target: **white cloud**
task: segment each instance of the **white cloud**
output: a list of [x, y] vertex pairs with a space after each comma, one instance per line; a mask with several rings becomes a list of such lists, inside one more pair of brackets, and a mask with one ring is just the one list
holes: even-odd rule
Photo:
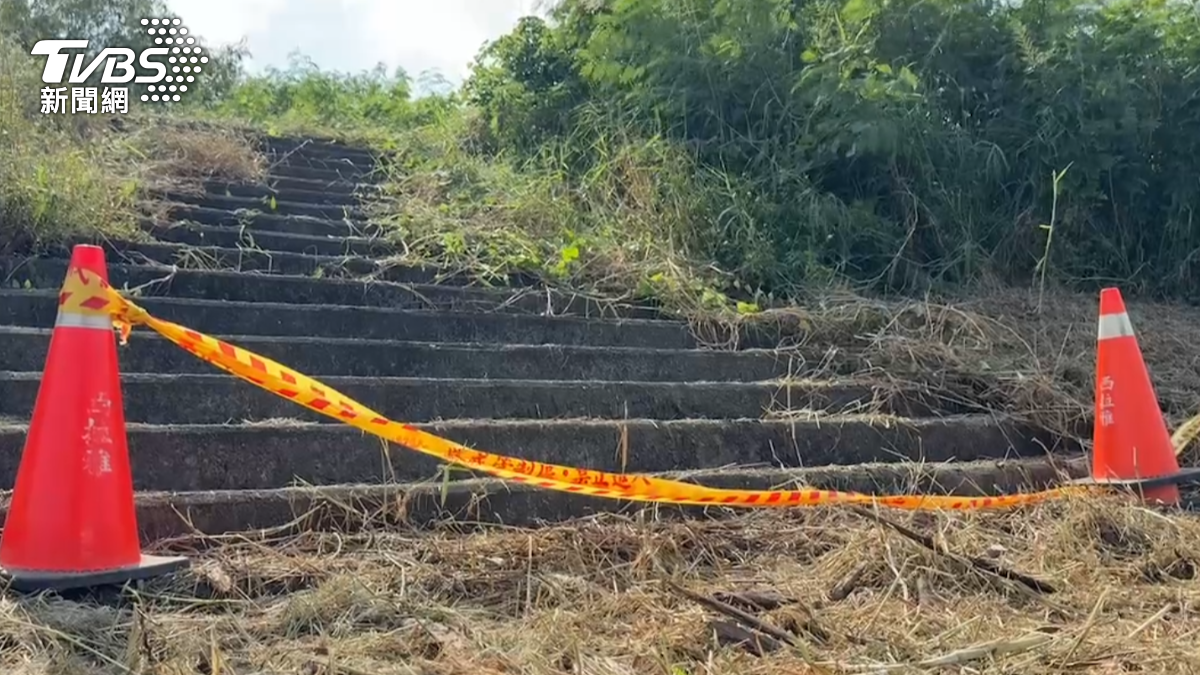
[[168, 0], [168, 6], [194, 31], [214, 45], [235, 43], [243, 37], [268, 27], [274, 14], [284, 9], [292, 0]]
[[537, 0], [311, 0], [168, 0], [168, 5], [193, 30], [212, 45], [236, 43], [244, 37], [252, 54], [251, 69], [285, 65], [288, 53], [299, 49], [323, 68], [354, 71], [369, 69], [381, 61], [391, 69], [400, 65], [413, 77], [433, 68], [455, 83], [467, 75], [469, 64], [484, 43], [509, 31], [521, 16], [537, 13]]

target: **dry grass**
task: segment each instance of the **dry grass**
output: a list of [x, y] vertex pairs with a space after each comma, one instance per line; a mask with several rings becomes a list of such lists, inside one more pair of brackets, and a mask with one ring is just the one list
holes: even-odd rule
[[136, 124], [129, 134], [129, 141], [143, 153], [145, 160], [139, 164], [145, 187], [150, 190], [164, 189], [202, 193], [205, 180], [258, 182], [266, 177], [267, 164], [265, 157], [256, 150], [247, 132], [214, 125], [194, 125], [155, 118], [148, 118]]
[[[1098, 297], [1092, 294], [1058, 292], [1043, 298], [1040, 312], [1036, 295], [1018, 288], [940, 300], [898, 301], [870, 299], [849, 292], [824, 291], [790, 307], [734, 318], [693, 317], [694, 332], [702, 341], [717, 347], [745, 346], [748, 340], [774, 345], [781, 337], [783, 346], [791, 349], [792, 371], [804, 378], [856, 378], [876, 384], [893, 385], [897, 392], [923, 392], [957, 408], [1015, 415], [1067, 436], [1090, 436]], [[1200, 411], [1200, 327], [1190, 306], [1127, 298], [1128, 308], [1163, 409], [1173, 426]]]
[[[0, 663], [12, 673], [342, 673], [386, 673], [788, 674], [812, 672], [936, 672], [929, 659], [962, 663], [942, 672], [1001, 673], [1185, 673], [1200, 668], [1197, 565], [1200, 522], [1190, 516], [1166, 515], [1112, 501], [1077, 501], [1005, 513], [914, 516], [908, 526], [928, 533], [956, 555], [931, 551], [857, 514], [833, 509], [751, 514], [727, 520], [668, 522], [614, 516], [534, 530], [494, 529], [463, 533], [378, 531], [358, 534], [308, 534], [284, 540], [177, 540], [165, 547], [194, 554], [193, 569], [178, 579], [98, 602], [45, 598], [0, 600]], [[713, 637], [736, 634], [738, 621], [685, 597], [687, 592], [723, 599], [796, 647], [758, 636], [766, 654]], [[1041, 593], [962, 564], [962, 555], [980, 556], [1050, 583], [1057, 592]]]
[[149, 236], [137, 226], [140, 217], [160, 218], [169, 205], [160, 198], [164, 191], [199, 195], [206, 180], [257, 181], [265, 178], [265, 160], [242, 133], [216, 127], [194, 128], [158, 118], [135, 119], [123, 133], [102, 121], [90, 121], [68, 131], [30, 124], [28, 133], [0, 149], [9, 169], [0, 172], [0, 203], [5, 219], [0, 225], [0, 233], [9, 235], [0, 245], [2, 252], [26, 252], [46, 246], [86, 240], [149, 241]]
[[[898, 389], [926, 389], [952, 407], [1017, 415], [1066, 436], [1086, 437], [1090, 433], [1097, 296], [1053, 291], [1042, 298], [1032, 289], [972, 290], [960, 297], [916, 300], [876, 300], [831, 282], [830, 287], [798, 289], [802, 297], [792, 306], [739, 314], [727, 304], [720, 310], [704, 299], [714, 287], [727, 288], [730, 276], [684, 257], [662, 241], [664, 214], [679, 211], [648, 199], [643, 211], [621, 201], [616, 210], [627, 220], [609, 230], [589, 231], [552, 175], [539, 182], [518, 183], [501, 167], [473, 163], [445, 139], [426, 140], [434, 149], [419, 144], [407, 152], [440, 158], [430, 170], [394, 167], [380, 196], [368, 199], [368, 207], [403, 251], [390, 264], [434, 264], [482, 285], [505, 282], [517, 269], [552, 286], [613, 307], [649, 293], [668, 309], [689, 319], [699, 339], [713, 348], [734, 348], [748, 344], [793, 346], [797, 377], [856, 377], [876, 383], [895, 383]], [[1190, 317], [1191, 308], [1129, 298], [1131, 313], [1165, 409], [1174, 424], [1200, 410], [1200, 339], [1200, 324]], [[621, 184], [639, 185], [653, 171], [644, 167], [642, 173], [618, 172]], [[571, 223], [569, 233], [560, 232], [562, 223]]]

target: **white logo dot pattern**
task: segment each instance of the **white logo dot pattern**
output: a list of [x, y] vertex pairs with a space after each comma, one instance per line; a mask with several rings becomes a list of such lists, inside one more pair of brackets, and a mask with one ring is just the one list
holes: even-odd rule
[[145, 27], [147, 35], [152, 36], [154, 45], [168, 47], [173, 55], [168, 57], [168, 62], [174, 64], [168, 71], [176, 75], [166, 75], [165, 81], [172, 84], [149, 85], [146, 90], [151, 93], [141, 95], [141, 101], [166, 102], [177, 102], [181, 100], [179, 94], [166, 92], [186, 92], [189, 88], [181, 82], [195, 82], [195, 77], [190, 74], [185, 75], [179, 74], [181, 70], [185, 73], [201, 73], [201, 65], [209, 63], [209, 57], [201, 55], [203, 50], [194, 37], [188, 35], [189, 31], [182, 23], [181, 18], [142, 18], [139, 23]]

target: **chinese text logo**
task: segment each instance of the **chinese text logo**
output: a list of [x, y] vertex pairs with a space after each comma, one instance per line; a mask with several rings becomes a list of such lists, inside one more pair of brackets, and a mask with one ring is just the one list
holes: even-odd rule
[[[67, 83], [73, 85], [84, 84], [103, 63], [100, 86], [71, 86], [68, 106], [68, 86], [46, 86], [41, 91], [41, 109], [43, 114], [70, 113], [128, 113], [129, 86], [108, 86], [112, 85], [145, 84], [149, 93], [141, 95], [141, 101], [178, 102], [209, 60], [179, 18], [142, 18], [140, 23], [154, 39], [155, 47], [143, 49], [139, 54], [126, 47], [106, 47], [85, 67], [83, 54], [75, 54]], [[65, 49], [87, 49], [90, 40], [75, 39], [71, 40], [42, 40], [36, 43], [30, 53], [47, 57], [41, 80], [48, 85], [63, 85], [70, 55], [61, 52]], [[144, 70], [154, 73], [139, 75], [134, 66], [135, 62]]]

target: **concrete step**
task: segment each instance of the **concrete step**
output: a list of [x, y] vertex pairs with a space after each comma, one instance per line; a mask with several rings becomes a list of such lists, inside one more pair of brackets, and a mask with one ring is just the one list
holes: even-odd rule
[[[789, 384], [622, 381], [579, 381], [511, 379], [325, 376], [318, 380], [369, 407], [401, 421], [430, 421], [440, 419], [543, 419], [588, 418], [611, 419], [640, 418], [664, 420], [681, 419], [760, 418], [770, 410], [814, 411], [792, 415], [816, 416], [819, 410], [840, 413], [876, 410], [906, 417], [928, 416], [954, 407], [930, 394], [855, 383], [795, 382]], [[207, 369], [201, 373], [143, 373], [121, 367], [126, 416], [129, 421], [157, 424], [217, 424], [285, 418], [335, 425], [335, 420], [226, 374], [191, 356], [194, 363]], [[39, 385], [40, 368], [25, 372], [0, 372], [0, 415], [24, 420], [31, 414]], [[138, 343], [123, 354], [140, 349]]]
[[290, 202], [307, 204], [351, 205], [356, 207], [361, 202], [356, 194], [289, 188], [273, 188], [265, 184], [210, 181], [204, 184], [205, 190], [209, 195], [239, 197], [261, 200], [273, 197], [280, 202]]
[[[440, 282], [435, 269], [398, 265], [384, 266], [381, 262], [365, 257], [345, 255], [315, 255], [241, 247], [224, 247], [209, 245], [190, 245], [167, 241], [145, 242], [128, 242], [105, 240], [97, 244], [105, 250], [107, 260], [114, 263], [137, 265], [156, 264], [198, 270], [220, 269], [234, 271], [305, 276], [360, 278], [368, 275], [390, 281], [423, 283]], [[0, 277], [21, 277], [23, 268], [27, 276], [43, 279], [48, 277], [37, 269], [48, 263], [55, 272], [62, 262], [45, 263], [44, 261], [68, 261], [72, 246], [79, 243], [93, 243], [86, 240], [80, 240], [42, 252], [45, 257], [25, 260], [0, 257]]]
[[[363, 339], [233, 335], [214, 336], [315, 377], [333, 375], [550, 380], [575, 380], [669, 382], [696, 380], [712, 382], [757, 382], [789, 376], [791, 364], [788, 355], [766, 351], [652, 350], [640, 348], [551, 345], [508, 345], [456, 344]], [[212, 367], [172, 343], [154, 334], [145, 334], [133, 348], [121, 350], [122, 373], [210, 373]], [[53, 329], [0, 326], [0, 339], [6, 347], [0, 354], [0, 371], [40, 371]]]
[[[101, 244], [109, 261], [125, 264], [155, 264], [199, 270], [221, 269], [233, 271], [329, 278], [358, 278], [370, 275], [376, 278], [406, 283], [428, 283], [438, 281], [436, 270], [398, 265], [386, 267], [374, 259], [358, 256], [314, 255], [248, 248], [209, 246], [194, 246], [171, 242], [158, 242], [154, 243], [105, 241]], [[69, 251], [60, 251], [60, 259], [69, 259]]]
[[268, 162], [268, 171], [272, 170], [277, 167], [284, 166], [295, 168], [299, 167], [340, 172], [346, 170], [356, 171], [366, 174], [383, 168], [383, 164], [369, 158], [355, 157], [317, 152], [305, 148], [299, 151], [279, 152], [268, 152], [263, 155]]
[[[144, 541], [152, 542], [172, 537], [272, 529], [274, 536], [309, 531], [349, 531], [382, 526], [430, 527], [454, 521], [460, 529], [472, 523], [528, 527], [615, 512], [635, 513], [648, 510], [653, 518], [716, 518], [746, 511], [721, 507], [677, 507], [639, 503], [544, 490], [492, 479], [451, 482], [447, 487], [438, 482], [391, 485], [344, 485], [319, 488], [296, 487], [267, 490], [235, 490], [139, 493], [136, 498], [138, 523]], [[800, 470], [738, 469], [677, 473], [668, 476], [716, 487], [750, 489], [826, 489], [884, 494], [950, 494], [973, 496], [1042, 489], [1063, 479], [1087, 476], [1086, 457], [1066, 457], [1054, 460], [1043, 459], [944, 463], [921, 466], [916, 477], [912, 465], [897, 464], [826, 467]]]
[[318, 219], [340, 221], [344, 220], [363, 221], [369, 216], [357, 205], [327, 205], [287, 201], [276, 198], [273, 205], [270, 200], [273, 196], [257, 197], [227, 196], [208, 193], [197, 195], [176, 192], [163, 194], [163, 198], [174, 202], [211, 209], [237, 211], [242, 209], [255, 210], [274, 215], [291, 216], [304, 216]]
[[273, 155], [299, 155], [328, 158], [339, 158], [348, 159], [356, 163], [367, 165], [374, 163], [379, 153], [360, 147], [349, 145], [336, 141], [297, 137], [265, 137], [260, 140], [260, 146], [263, 152]]
[[[430, 284], [404, 284], [381, 281], [363, 281], [270, 274], [257, 274], [217, 270], [169, 270], [160, 266], [114, 264], [108, 264], [110, 282], [116, 289], [142, 287], [141, 296], [171, 296], [247, 302], [274, 302], [416, 309], [544, 314], [549, 310], [556, 315], [570, 314], [603, 318], [660, 318], [660, 313], [652, 308], [607, 303], [540, 289], [491, 289]], [[16, 276], [39, 289], [55, 289], [61, 287], [68, 261], [61, 259], [37, 259], [5, 263], [19, 266]]]
[[323, 178], [311, 178], [288, 176], [281, 176], [277, 174], [268, 175], [266, 182], [274, 190], [301, 190], [307, 192], [318, 192], [341, 195], [352, 195], [363, 192], [368, 192], [376, 187], [372, 183], [338, 178], [332, 180]]
[[299, 215], [285, 215], [266, 212], [265, 206], [257, 210], [233, 211], [226, 209], [175, 203], [170, 205], [165, 212], [166, 217], [175, 220], [187, 220], [205, 225], [235, 227], [314, 236], [351, 237], [368, 237], [381, 235], [382, 230], [379, 226], [360, 220], [336, 220]]
[[336, 182], [340, 181], [355, 182], [376, 182], [379, 177], [378, 174], [350, 164], [326, 168], [318, 168], [299, 166], [291, 166], [287, 164], [277, 164], [270, 167], [268, 175], [272, 178], [299, 178], [314, 181]]
[[[371, 257], [351, 254], [321, 255], [248, 247], [249, 242], [228, 247], [205, 244], [189, 245], [176, 242], [120, 242], [107, 240], [101, 243], [110, 261], [125, 264], [157, 264], [197, 270], [222, 270], [326, 278], [371, 279], [401, 283], [437, 284], [466, 286], [475, 282], [472, 278], [462, 273], [448, 272], [427, 265], [405, 264], [396, 259], [380, 260]], [[7, 269], [19, 273], [22, 267], [37, 268], [42, 260], [69, 260], [70, 246], [51, 248], [47, 257], [33, 260], [21, 260], [18, 265], [13, 259], [0, 258], [0, 276], [7, 276]], [[531, 277], [514, 274], [500, 282], [505, 287], [533, 287], [539, 282]], [[91, 243], [82, 241], [72, 243]]]
[[[462, 313], [399, 310], [350, 306], [227, 301], [160, 297], [139, 298], [138, 303], [157, 317], [212, 334], [247, 334], [265, 336], [306, 336], [311, 338], [332, 337], [410, 341], [500, 344], [550, 344], [637, 347], [665, 349], [690, 349], [699, 345], [684, 322], [641, 320], [604, 320], [573, 317], [547, 317], [502, 313]], [[54, 325], [58, 294], [56, 290], [28, 291], [0, 289], [0, 325], [46, 328]]]
[[[422, 429], [472, 447], [501, 453], [515, 458], [614, 472], [647, 473], [754, 466], [797, 467], [845, 465], [882, 460], [930, 462], [1047, 457], [1042, 440], [1017, 427], [998, 423], [987, 417], [967, 417], [942, 420], [914, 420], [904, 425], [879, 426], [868, 419], [850, 418], [814, 422], [706, 421], [632, 421], [625, 423], [570, 420], [551, 422], [524, 421], [503, 423], [471, 421], [421, 425]], [[399, 446], [384, 455], [380, 439], [345, 425], [150, 426], [131, 423], [127, 435], [136, 490], [281, 489], [299, 481], [317, 486], [344, 483], [374, 484], [432, 479], [437, 471], [437, 459]], [[0, 428], [0, 487], [12, 486], [26, 432], [18, 426]], [[622, 425], [630, 436], [627, 453], [618, 452]]]
[[387, 157], [381, 153], [360, 147], [353, 147], [349, 145], [315, 141], [310, 139], [284, 141], [274, 140], [259, 143], [259, 150], [268, 156], [283, 158], [287, 161], [297, 158], [306, 159], [337, 160], [369, 166]]
[[346, 142], [332, 137], [300, 136], [283, 134], [269, 136], [259, 134], [259, 144], [265, 148], [277, 151], [285, 151], [303, 147], [311, 150], [332, 153], [344, 153], [354, 155], [374, 156], [379, 152], [358, 144]]
[[306, 235], [251, 228], [206, 225], [186, 222], [156, 223], [144, 221], [142, 228], [161, 241], [199, 246], [208, 245], [229, 248], [246, 247], [272, 251], [324, 255], [355, 255], [377, 257], [392, 255], [396, 252], [396, 247], [384, 239], [361, 237], [342, 237]]
[[[313, 278], [375, 280], [406, 284], [427, 284], [471, 286], [478, 282], [464, 273], [444, 271], [433, 266], [401, 263], [397, 258], [384, 259], [352, 254], [322, 255], [275, 250], [253, 247], [254, 239], [249, 237], [228, 247], [208, 244], [200, 237], [201, 243], [192, 245], [170, 241], [140, 242], [102, 241], [98, 245], [105, 249], [107, 260], [115, 264], [176, 267], [196, 271], [222, 271], [299, 276]], [[0, 257], [0, 278], [48, 280], [65, 268], [74, 244], [93, 242], [81, 239], [62, 246], [49, 247], [39, 259]], [[513, 274], [497, 283], [500, 288], [534, 288], [540, 283], [532, 276]]]
[[[322, 278], [381, 278], [386, 274], [393, 281], [404, 283], [431, 283], [439, 281], [436, 270], [395, 265], [386, 268], [379, 262], [371, 258], [356, 256], [312, 255], [245, 247], [196, 246], [167, 241], [145, 242], [124, 242], [108, 240], [100, 243], [110, 264], [157, 268], [164, 274], [169, 273], [171, 267], [194, 271], [220, 271]], [[45, 289], [60, 271], [64, 272], [69, 261], [70, 245], [50, 250], [48, 256], [32, 259], [0, 258], [0, 277], [13, 277], [39, 284]]]
[[[760, 383], [707, 383], [452, 379], [395, 378], [358, 387], [354, 391], [364, 394], [362, 403], [400, 420], [420, 422], [441, 419], [551, 419], [584, 417], [606, 419], [641, 417], [651, 419], [680, 419], [759, 418], [768, 410], [784, 408], [790, 395], [791, 405], [798, 408], [809, 402], [814, 390], [799, 384], [784, 386]], [[288, 400], [265, 391], [224, 373], [175, 375], [132, 372], [123, 368], [123, 381], [129, 393], [127, 407], [129, 418], [148, 422], [257, 420], [284, 417], [316, 421], [329, 420]], [[21, 417], [31, 413], [40, 370], [6, 374], [0, 383], [10, 395], [0, 405], [0, 414]], [[318, 374], [320, 381], [336, 379]], [[815, 388], [824, 394], [828, 388]], [[185, 384], [191, 389], [179, 390]]]

